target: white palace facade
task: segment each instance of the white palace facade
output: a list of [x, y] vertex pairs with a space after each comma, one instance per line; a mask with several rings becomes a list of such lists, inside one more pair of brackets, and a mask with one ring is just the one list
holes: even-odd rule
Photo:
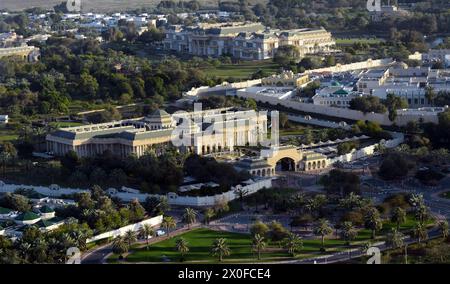
[[267, 139], [267, 115], [250, 110], [233, 111], [228, 108], [202, 111], [170, 114], [162, 110], [157, 110], [148, 117], [116, 121], [105, 123], [79, 126], [60, 129], [46, 136], [47, 150], [58, 156], [64, 155], [70, 151], [75, 151], [79, 157], [87, 157], [94, 156], [108, 150], [117, 155], [123, 157], [130, 155], [142, 156], [150, 149], [157, 151], [165, 145], [173, 145], [181, 151], [201, 154], [207, 154], [217, 152], [233, 151], [235, 146], [256, 145]]

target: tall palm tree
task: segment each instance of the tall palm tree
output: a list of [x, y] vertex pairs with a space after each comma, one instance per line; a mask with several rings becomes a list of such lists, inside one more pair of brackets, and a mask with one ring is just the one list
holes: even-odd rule
[[146, 241], [146, 248], [148, 251], [149, 243], [149, 237], [153, 237], [155, 233], [152, 227], [148, 224], [145, 224], [141, 226], [139, 230], [139, 235], [145, 239]]
[[260, 234], [255, 234], [253, 238], [252, 248], [254, 252], [256, 252], [258, 256], [258, 260], [262, 259], [261, 258], [261, 251], [263, 251], [266, 247], [266, 242], [264, 241], [264, 237], [259, 235]]
[[204, 220], [205, 224], [207, 224], [208, 225], [211, 220], [214, 216], [215, 214], [213, 209], [211, 208], [207, 208], [204, 212]]
[[132, 244], [137, 241], [137, 237], [135, 232], [131, 230], [129, 230], [125, 232], [124, 239], [127, 243], [129, 248]]
[[398, 230], [399, 230], [401, 225], [406, 222], [406, 214], [405, 210], [400, 207], [396, 207], [393, 211], [391, 218], [391, 221], [396, 224], [397, 231]]
[[182, 219], [183, 217], [183, 221], [188, 225], [188, 228], [190, 228], [190, 225], [196, 222], [196, 218], [198, 214], [194, 209], [190, 208], [185, 208], [185, 209]]
[[211, 253], [214, 256], [218, 256], [220, 262], [222, 261], [224, 256], [228, 256], [231, 253], [229, 248], [226, 242], [226, 239], [224, 238], [219, 238], [215, 240], [212, 246]]
[[345, 240], [346, 241], [349, 246], [350, 244], [350, 242], [355, 239], [358, 233], [354, 226], [353, 226], [352, 222], [344, 222], [341, 227], [341, 238]]
[[170, 232], [171, 230], [176, 228], [176, 222], [174, 218], [170, 216], [165, 216], [162, 221], [161, 226], [163, 228], [167, 231], [168, 236], [170, 236]]
[[333, 232], [333, 230], [330, 225], [328, 220], [327, 220], [323, 218], [321, 220], [320, 218], [315, 226], [313, 231], [315, 235], [321, 236], [321, 250], [325, 250], [324, 241], [325, 241], [325, 237]]
[[286, 239], [285, 242], [284, 246], [287, 250], [289, 254], [290, 254], [294, 257], [296, 252], [300, 251], [303, 247], [303, 242], [301, 238], [297, 234], [291, 233], [290, 233]]
[[417, 238], [418, 243], [421, 244], [422, 241], [428, 239], [428, 232], [424, 224], [418, 222], [413, 229], [413, 237]]
[[423, 225], [425, 221], [428, 217], [428, 208], [423, 203], [415, 208], [415, 214], [417, 221]]
[[379, 211], [374, 207], [370, 207], [367, 211], [364, 217], [365, 222], [365, 226], [366, 228], [371, 230], [372, 234], [371, 238], [375, 240], [376, 232], [382, 229], [382, 222]]
[[440, 220], [438, 224], [439, 229], [444, 239], [448, 239], [447, 238], [449, 235], [449, 225], [447, 221], [448, 220]]
[[425, 96], [430, 104], [433, 106], [434, 105], [434, 101], [437, 95], [433, 87], [429, 86], [426, 88], [425, 95]]
[[124, 253], [128, 252], [129, 247], [127, 241], [125, 241], [124, 237], [120, 236], [119, 236], [114, 239], [112, 246], [113, 251], [115, 254], [119, 254], [119, 258], [122, 259]]
[[387, 235], [386, 244], [388, 246], [394, 249], [396, 249], [402, 247], [404, 242], [403, 241], [404, 236], [398, 229], [394, 228], [392, 228], [390, 233]]
[[243, 203], [244, 197], [248, 195], [249, 191], [246, 189], [244, 189], [240, 187], [238, 187], [234, 192], [237, 197], [239, 197], [240, 202], [240, 206], [242, 210], [243, 208]]
[[85, 232], [81, 230], [76, 230], [71, 233], [71, 237], [73, 238], [76, 243], [78, 248], [80, 248], [80, 250], [84, 250], [87, 248], [86, 245], [86, 241], [88, 237], [88, 234]]
[[189, 252], [188, 242], [183, 238], [182, 237], [176, 240], [176, 247], [177, 251], [181, 254], [181, 262], [184, 261], [184, 255], [188, 252]]

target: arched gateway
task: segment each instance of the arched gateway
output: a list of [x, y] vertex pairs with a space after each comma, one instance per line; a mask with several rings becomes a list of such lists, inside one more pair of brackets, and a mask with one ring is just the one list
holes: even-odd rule
[[263, 149], [261, 152], [261, 157], [266, 159], [267, 164], [271, 166], [272, 168], [276, 168], [277, 164], [281, 165], [283, 170], [287, 170], [298, 171], [300, 168], [300, 164], [302, 160], [302, 154], [298, 151], [297, 147], [289, 145], [290, 146], [284, 146], [272, 147], [268, 149]]
[[237, 169], [248, 171], [251, 175], [264, 177], [276, 175], [276, 171], [300, 171], [305, 172], [320, 171], [328, 167], [329, 163], [327, 158], [325, 155], [311, 151], [303, 151], [292, 145], [286, 146], [274, 146], [270, 148], [262, 149], [258, 158], [246, 158], [239, 161], [236, 165]]

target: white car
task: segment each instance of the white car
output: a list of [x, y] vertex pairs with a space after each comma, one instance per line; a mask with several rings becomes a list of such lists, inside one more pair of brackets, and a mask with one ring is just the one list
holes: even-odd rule
[[157, 230], [156, 233], [157, 236], [162, 236], [166, 234], [167, 233], [163, 230]]

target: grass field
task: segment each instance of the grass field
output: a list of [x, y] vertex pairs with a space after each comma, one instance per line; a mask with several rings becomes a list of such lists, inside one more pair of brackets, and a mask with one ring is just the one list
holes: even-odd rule
[[380, 43], [384, 40], [376, 38], [342, 38], [340, 39], [336, 39], [336, 44], [341, 45], [352, 45], [356, 43], [376, 44]]
[[59, 128], [70, 127], [83, 125], [82, 123], [76, 122], [51, 122], [50, 125], [56, 128]]
[[214, 67], [202, 69], [203, 71], [207, 73], [218, 77], [225, 78], [231, 77], [239, 79], [246, 79], [250, 77], [254, 73], [260, 69], [269, 74], [279, 73], [279, 65], [275, 64], [270, 60], [265, 60], [263, 61], [253, 61], [245, 62], [237, 64], [224, 64], [216, 68]]
[[0, 127], [0, 142], [11, 141], [15, 140], [18, 138], [18, 134], [13, 130], [7, 129], [3, 127]]
[[[197, 262], [204, 263], [217, 262], [217, 258], [210, 255], [211, 246], [215, 239], [220, 238], [225, 238], [232, 254], [224, 258], [223, 262], [242, 263], [256, 261], [256, 255], [252, 252], [251, 245], [251, 236], [247, 234], [214, 231], [207, 229], [196, 229], [179, 236], [150, 245], [148, 251], [144, 245], [136, 245], [131, 248], [130, 253], [126, 257], [126, 261], [131, 263], [144, 262], [162, 262], [163, 258], [167, 258], [172, 262], [180, 262], [180, 255], [175, 249], [175, 243], [177, 238], [182, 237], [188, 241], [189, 253], [185, 255], [185, 262]], [[280, 248], [278, 244], [270, 244], [261, 255], [261, 261], [289, 260], [293, 257], [287, 253], [285, 249]], [[303, 240], [303, 248], [296, 258], [304, 258], [313, 256], [320, 253], [321, 241], [320, 239]], [[345, 241], [334, 239], [327, 239], [325, 245], [327, 252], [336, 251], [340, 251], [345, 249]], [[363, 240], [370, 236], [369, 232], [363, 232], [357, 241]], [[108, 261], [113, 263], [117, 261], [118, 255], [112, 255]]]

